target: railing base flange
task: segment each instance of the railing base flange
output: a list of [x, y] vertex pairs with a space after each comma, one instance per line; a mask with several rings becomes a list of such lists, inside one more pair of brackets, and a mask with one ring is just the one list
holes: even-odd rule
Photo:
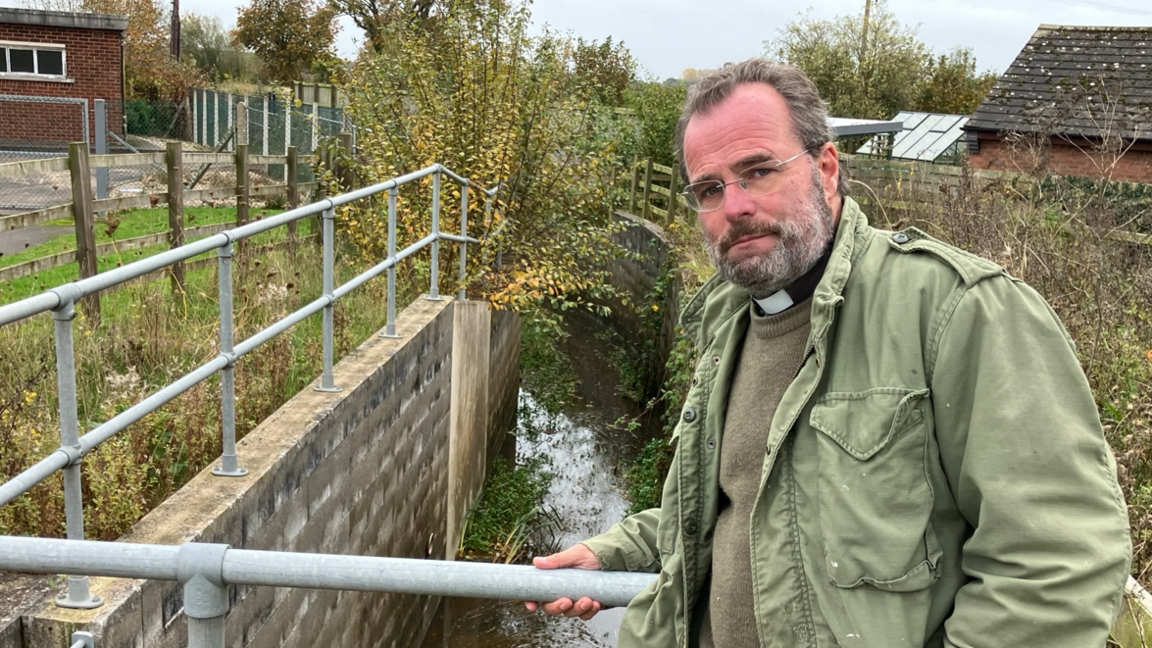
[[211, 474], [224, 477], [242, 477], [248, 475], [248, 470], [245, 468], [238, 468], [233, 471], [226, 470], [220, 467], [212, 468]]
[[92, 595], [88, 600], [74, 601], [68, 599], [68, 594], [61, 594], [56, 598], [55, 603], [57, 607], [69, 609], [94, 609], [104, 604], [103, 598], [97, 595]]

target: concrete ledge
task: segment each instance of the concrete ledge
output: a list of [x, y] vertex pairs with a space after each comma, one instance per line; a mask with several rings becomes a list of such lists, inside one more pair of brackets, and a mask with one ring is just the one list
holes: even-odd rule
[[49, 27], [106, 30], [123, 32], [127, 30], [128, 24], [128, 16], [105, 14], [62, 12], [0, 7], [0, 23], [9, 24], [39, 25]]
[[1145, 648], [1152, 640], [1152, 595], [1147, 591], [1133, 578], [1129, 577], [1126, 585], [1119, 615], [1113, 626], [1112, 632], [1113, 638], [1121, 648]]

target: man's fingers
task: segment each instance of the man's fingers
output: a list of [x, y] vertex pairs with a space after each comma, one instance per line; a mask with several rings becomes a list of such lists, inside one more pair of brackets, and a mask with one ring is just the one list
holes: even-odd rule
[[601, 603], [593, 601], [590, 609], [584, 613], [579, 616], [580, 619], [587, 621], [594, 617], [601, 609]]
[[572, 601], [568, 598], [561, 598], [549, 603], [544, 603], [541, 607], [545, 613], [552, 615], [564, 615], [568, 616], [568, 612], [572, 610], [574, 606]]
[[595, 570], [601, 568], [598, 558], [586, 545], [577, 544], [569, 548], [548, 556], [538, 556], [533, 559], [533, 565], [540, 569], [578, 568]]

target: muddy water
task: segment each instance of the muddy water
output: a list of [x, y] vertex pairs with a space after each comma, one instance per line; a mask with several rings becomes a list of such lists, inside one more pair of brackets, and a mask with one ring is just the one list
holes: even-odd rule
[[[623, 495], [623, 473], [643, 444], [655, 433], [652, 424], [630, 433], [611, 426], [622, 415], [637, 415], [637, 407], [617, 395], [617, 371], [611, 364], [603, 327], [592, 317], [578, 314], [565, 321], [570, 336], [561, 350], [569, 357], [580, 381], [579, 399], [558, 418], [549, 419], [536, 405], [530, 393], [521, 391], [520, 406], [544, 432], [531, 439], [518, 434], [515, 451], [518, 460], [545, 457], [554, 476], [544, 505], [554, 513], [559, 526], [553, 531], [557, 545], [563, 548], [602, 531], [621, 519], [629, 506]], [[522, 603], [471, 599], [445, 599], [421, 648], [572, 648], [616, 646], [617, 631], [624, 609], [602, 611], [590, 623], [574, 619], [560, 619], [526, 611]]]

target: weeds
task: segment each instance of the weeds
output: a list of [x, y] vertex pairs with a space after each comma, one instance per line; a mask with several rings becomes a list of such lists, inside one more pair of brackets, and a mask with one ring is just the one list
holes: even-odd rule
[[504, 461], [497, 460], [494, 464], [478, 503], [469, 514], [465, 524], [459, 555], [466, 559], [508, 563], [523, 562], [529, 557], [540, 553], [535, 541], [543, 527], [555, 525], [555, 519], [540, 505], [551, 484], [551, 475], [542, 469], [542, 463], [538, 460], [509, 468]]
[[[81, 314], [74, 324], [79, 419], [82, 432], [101, 424], [219, 353], [215, 267], [188, 272], [186, 292], [174, 295], [166, 278], [134, 285], [103, 295], [101, 325], [94, 328]], [[82, 469], [86, 537], [113, 540], [221, 454], [219, 381], [216, 377], [196, 386], [124, 430], [85, 458]], [[52, 319], [43, 315], [0, 329], [0, 395], [5, 395], [0, 404], [0, 481], [6, 481], [59, 447]], [[255, 350], [236, 364], [237, 439], [244, 435], [317, 376], [321, 367], [321, 326], [318, 314]], [[318, 252], [309, 246], [257, 256], [258, 248], [252, 245], [250, 254], [236, 258], [234, 336], [240, 342], [317, 297], [321, 291]], [[63, 536], [64, 514], [60, 473], [0, 510], [0, 534]], [[378, 279], [351, 293], [335, 309], [337, 356], [342, 355], [384, 324], [385, 283]], [[346, 280], [358, 269], [341, 263], [337, 280]], [[414, 297], [417, 290], [401, 287], [400, 302]]]

